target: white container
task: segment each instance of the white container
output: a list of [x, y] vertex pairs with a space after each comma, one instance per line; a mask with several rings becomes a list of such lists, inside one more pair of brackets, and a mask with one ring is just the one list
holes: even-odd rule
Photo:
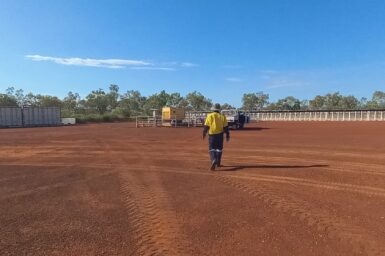
[[76, 119], [74, 118], [62, 118], [61, 121], [62, 124], [65, 125], [72, 125], [76, 124]]

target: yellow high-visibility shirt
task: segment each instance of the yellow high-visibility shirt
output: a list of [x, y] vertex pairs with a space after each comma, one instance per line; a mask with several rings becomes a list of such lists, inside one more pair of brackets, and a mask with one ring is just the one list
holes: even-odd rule
[[209, 126], [209, 135], [212, 135], [222, 133], [224, 132], [224, 128], [228, 126], [227, 120], [225, 116], [224, 115], [217, 112], [213, 112], [213, 113], [208, 114], [205, 121], [205, 126]]

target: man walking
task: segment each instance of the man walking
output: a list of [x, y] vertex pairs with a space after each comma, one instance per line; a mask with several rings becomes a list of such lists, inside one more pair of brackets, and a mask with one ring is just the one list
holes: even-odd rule
[[206, 118], [203, 131], [203, 139], [205, 139], [208, 131], [209, 137], [209, 151], [211, 163], [210, 170], [214, 171], [216, 167], [221, 167], [221, 161], [223, 146], [223, 137], [226, 132], [226, 141], [229, 142], [230, 138], [229, 129], [227, 121], [225, 116], [220, 113], [220, 104], [215, 104], [211, 109], [213, 112], [209, 114]]

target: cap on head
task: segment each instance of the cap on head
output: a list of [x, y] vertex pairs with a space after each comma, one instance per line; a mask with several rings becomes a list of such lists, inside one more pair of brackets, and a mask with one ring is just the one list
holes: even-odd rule
[[211, 107], [212, 112], [213, 111], [220, 111], [221, 106], [219, 106], [221, 105], [217, 103], [215, 104]]

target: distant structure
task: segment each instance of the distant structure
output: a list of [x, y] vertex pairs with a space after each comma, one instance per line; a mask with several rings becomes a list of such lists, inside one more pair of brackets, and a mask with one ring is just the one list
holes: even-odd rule
[[53, 126], [61, 124], [61, 112], [59, 107], [31, 107], [0, 107], [0, 127], [24, 127], [47, 126]]

